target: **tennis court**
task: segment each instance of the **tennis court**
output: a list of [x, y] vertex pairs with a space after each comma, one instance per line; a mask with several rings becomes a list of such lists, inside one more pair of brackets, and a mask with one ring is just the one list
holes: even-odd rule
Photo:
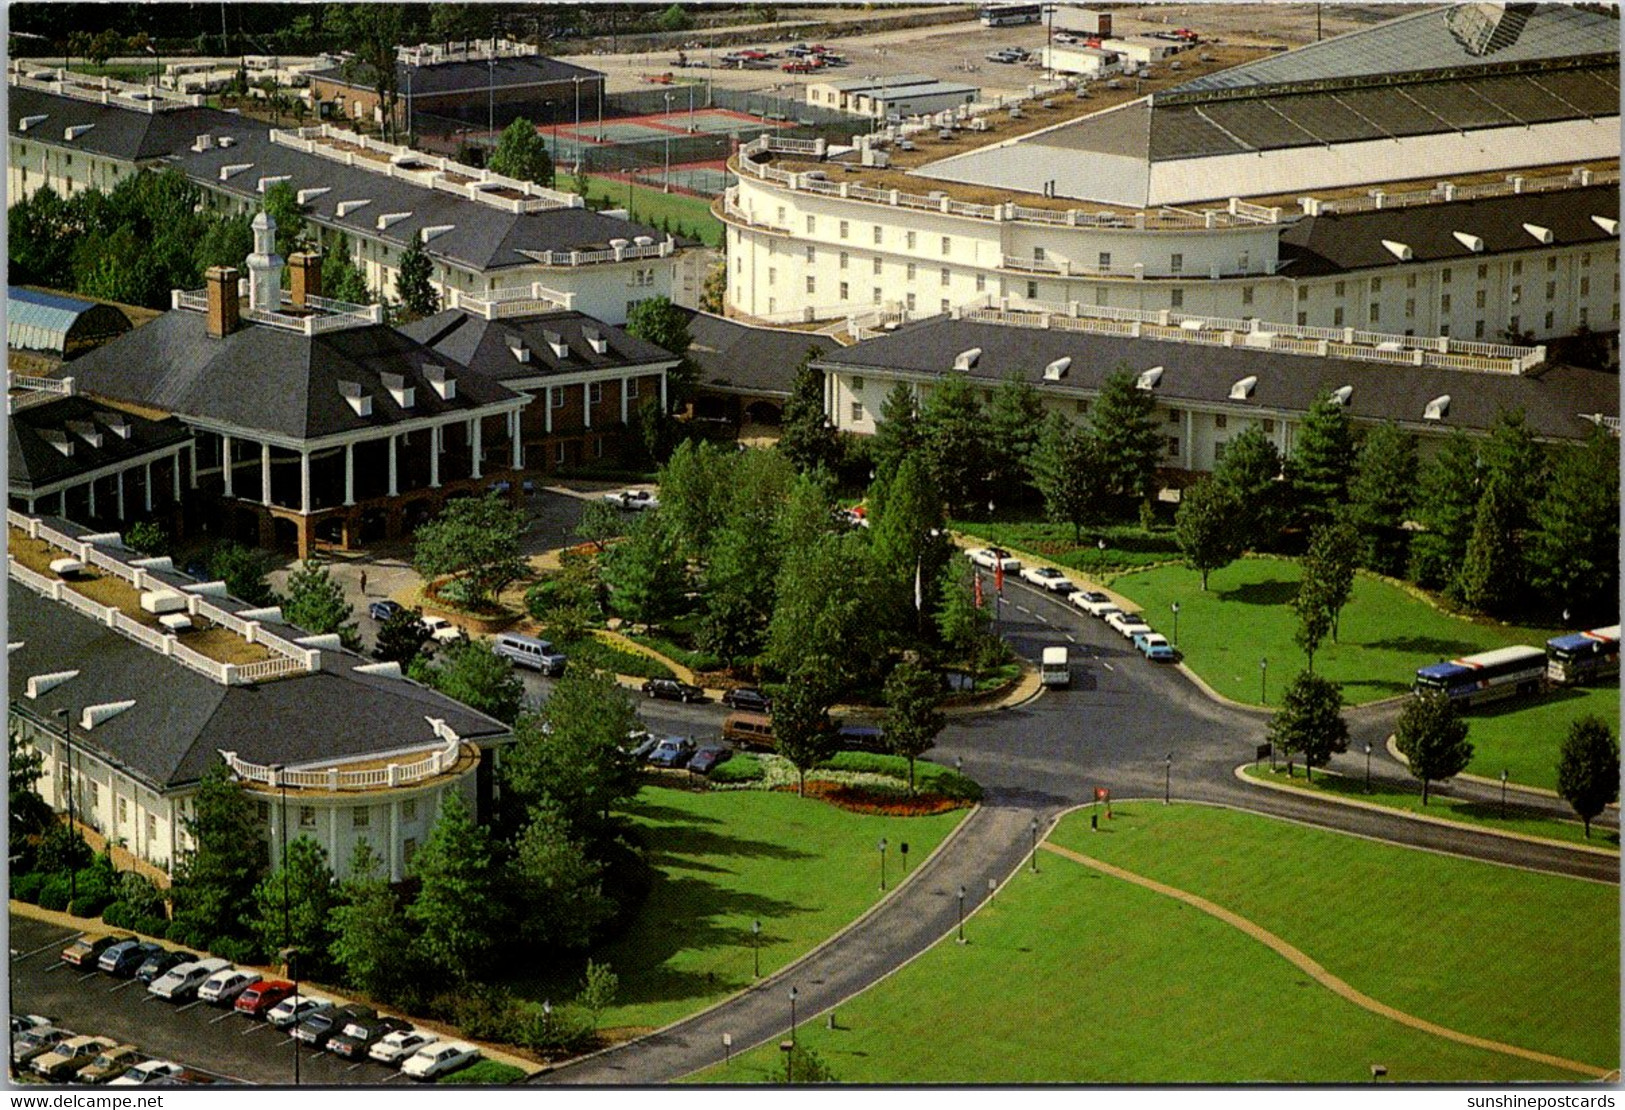
[[734, 180], [733, 175], [726, 170], [725, 163], [698, 163], [672, 166], [668, 172], [657, 166], [634, 172], [631, 177], [637, 183], [658, 188], [664, 187], [669, 183], [670, 189], [700, 196], [711, 197], [721, 194]]
[[[584, 121], [578, 128], [572, 125], [557, 128], [561, 136], [576, 136], [583, 140], [600, 142], [608, 144], [626, 144], [661, 140], [671, 136], [675, 129], [668, 127], [663, 128], [628, 120], [607, 121], [600, 125], [595, 122]], [[551, 131], [551, 127], [538, 130]]]

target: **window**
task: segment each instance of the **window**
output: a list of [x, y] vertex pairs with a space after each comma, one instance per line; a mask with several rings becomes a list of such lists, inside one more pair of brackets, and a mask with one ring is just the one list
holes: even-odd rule
[[1345, 282], [1341, 281], [1334, 282], [1334, 295], [1340, 297], [1345, 296]]
[[563, 407], [565, 402], [564, 393], [562, 387], [549, 387], [549, 407], [555, 409]]
[[1106, 286], [1094, 286], [1094, 297], [1096, 306], [1102, 307], [1108, 305], [1108, 291]]
[[978, 293], [984, 292], [986, 287], [986, 278], [985, 274], [977, 273], [975, 281], [975, 288]]
[[1112, 264], [1112, 256], [1110, 252], [1103, 251], [1098, 253], [1098, 267], [1103, 271], [1110, 271]]
[[1178, 456], [1180, 452], [1180, 441], [1179, 437], [1171, 436], [1166, 438], [1167, 449], [1166, 452], [1169, 456]]
[[1033, 249], [1033, 260], [1037, 262], [1047, 261], [1047, 257], [1046, 248], [1036, 245]]
[[1486, 325], [1483, 319], [1475, 321], [1475, 338], [1484, 339]]
[[777, 271], [776, 267], [770, 267], [768, 275], [768, 285], [776, 285]]
[[879, 287], [874, 287], [872, 291], [872, 303], [877, 304], [882, 303], [882, 289]]
[[1370, 282], [1370, 292], [1374, 294], [1381, 292], [1381, 279], [1373, 277]]
[[1416, 302], [1414, 298], [1407, 298], [1405, 305], [1405, 319], [1414, 319], [1415, 313]]
[[1549, 311], [1545, 314], [1544, 321], [1544, 327], [1548, 332], [1554, 327], [1554, 313]]
[[1368, 322], [1372, 324], [1378, 324], [1380, 317], [1380, 305], [1377, 303], [1371, 303], [1368, 307]]
[[1090, 404], [1088, 400], [1079, 399], [1075, 401], [1075, 413], [1079, 415], [1085, 415], [1089, 412]]
[[948, 256], [951, 252], [951, 238], [947, 236], [941, 237], [941, 255]]
[[864, 418], [864, 410], [861, 402], [851, 402], [851, 421], [854, 423], [862, 422]]
[[841, 270], [845, 270], [849, 268], [849, 254], [843, 250], [838, 257], [838, 265]]
[[873, 229], [873, 241], [874, 245], [881, 245], [883, 241], [883, 227], [880, 225], [875, 225]]
[[1442, 337], [1449, 338], [1451, 329], [1449, 323], [1442, 323], [1439, 328], [1439, 335]]
[[809, 235], [815, 233], [816, 225], [816, 217], [810, 214], [806, 216], [806, 231]]
[[1547, 263], [1546, 268], [1549, 273], [1556, 272], [1557, 268], [1557, 259], [1554, 255], [1547, 258]]
[[1585, 306], [1581, 306], [1578, 311], [1578, 325], [1582, 327], [1588, 326], [1588, 308]]
[[1581, 296], [1589, 295], [1590, 289], [1590, 283], [1589, 276], [1582, 276], [1579, 285], [1579, 292]]
[[1479, 264], [1477, 268], [1477, 277], [1480, 281], [1488, 279], [1488, 264]]
[[1275, 431], [1275, 421], [1272, 419], [1265, 419], [1262, 423], [1262, 431], [1266, 434], [1273, 434]]
[[907, 310], [911, 312], [916, 309], [916, 296], [912, 291], [906, 294], [905, 306]]
[[1441, 284], [1451, 284], [1452, 278], [1452, 269], [1448, 267], [1441, 269], [1440, 276]]
[[364, 806], [357, 806], [352, 808], [352, 820], [354, 828], [365, 828], [369, 827], [370, 821], [370, 807]]
[[1228, 445], [1226, 441], [1219, 441], [1214, 444], [1214, 457], [1215, 463], [1222, 461], [1225, 456], [1226, 450]]
[[415, 855], [418, 845], [417, 838], [404, 838], [402, 846], [403, 861], [407, 863], [411, 862]]
[[1031, 300], [1036, 300], [1038, 296], [1038, 282], [1029, 280], [1027, 283], [1027, 290], [1026, 297]]
[[316, 810], [314, 806], [302, 805], [299, 808], [299, 826], [302, 828], [314, 828], [316, 825]]
[[786, 207], [781, 205], [777, 207], [777, 224], [782, 227], [786, 225]]
[[625, 384], [625, 396], [630, 399], [638, 397], [639, 393], [639, 381], [636, 379], [628, 379]]
[[1175, 252], [1170, 254], [1170, 272], [1176, 274], [1183, 273], [1183, 254], [1179, 252]]
[[848, 283], [843, 281], [839, 283], [839, 299], [844, 302], [849, 299], [849, 287]]
[[816, 280], [814, 275], [807, 275], [805, 279], [805, 286], [807, 294], [813, 294], [816, 290]]
[[595, 405], [601, 403], [602, 399], [603, 387], [601, 382], [589, 382], [588, 393], [589, 405]]
[[1174, 288], [1170, 290], [1170, 308], [1183, 308], [1183, 290], [1180, 288]]
[[906, 279], [912, 281], [916, 279], [916, 272], [917, 268], [915, 263], [908, 263], [906, 266]]
[[912, 250], [916, 248], [916, 233], [913, 231], [907, 231], [905, 237], [905, 244], [907, 249]]
[[1408, 275], [1407, 274], [1406, 285], [1407, 288], [1415, 288], [1417, 283], [1416, 275], [1413, 273]]
[[1301, 286], [1297, 290], [1297, 301], [1302, 302], [1307, 301], [1309, 296], [1309, 288]]
[[845, 240], [849, 238], [849, 221], [841, 220], [839, 223], [839, 238]]
[[417, 815], [416, 808], [416, 798], [406, 798], [401, 801], [401, 806], [400, 810], [401, 818], [408, 821], [415, 820]]
[[1554, 281], [1549, 281], [1546, 285], [1546, 299], [1550, 301], [1554, 300], [1558, 284]]
[[951, 306], [949, 298], [942, 298], [939, 303], [939, 311], [944, 314], [949, 313]]
[[949, 268], [943, 267], [940, 271], [940, 285], [947, 286], [950, 284], [951, 272]]
[[1451, 310], [1451, 296], [1448, 294], [1442, 294], [1440, 300], [1440, 309], [1441, 313], [1449, 313]]
[[604, 454], [604, 437], [599, 436], [594, 438], [594, 456], [601, 459]]
[[1244, 286], [1242, 289], [1242, 304], [1251, 306], [1254, 302], [1254, 286]]
[[156, 815], [148, 813], [146, 820], [146, 840], [150, 843], [157, 838], [157, 832]]
[[1521, 332], [1521, 319], [1519, 315], [1514, 315], [1509, 318], [1508, 328], [1509, 332], [1516, 334]]
[[1339, 306], [1334, 309], [1333, 320], [1333, 326], [1338, 327], [1344, 326], [1345, 321], [1344, 316], [1345, 316], [1343, 307]]
[[855, 377], [851, 379], [851, 390], [854, 392], [861, 392], [864, 388], [865, 380], [861, 377]]
[[1580, 260], [1581, 267], [1589, 267], [1591, 264], [1591, 255], [1589, 252], [1581, 253]]
[[555, 444], [554, 457], [554, 461], [555, 465], [560, 466], [564, 465], [566, 460], [566, 454], [565, 445], [562, 441]]
[[[128, 820], [128, 811], [127, 798], [119, 797], [117, 801], [117, 823], [122, 827]], [[268, 803], [260, 801], [259, 805], [261, 810], [260, 819], [263, 824], [268, 818]]]
[[1216, 429], [1223, 429], [1227, 428], [1227, 414], [1215, 414], [1213, 420], [1213, 424]]
[[1171, 425], [1179, 425], [1181, 422], [1181, 414], [1175, 410], [1168, 410], [1167, 415], [1167, 423]]
[[1509, 298], [1511, 304], [1517, 304], [1521, 302], [1521, 285], [1512, 285]]
[[1476, 291], [1476, 307], [1482, 309], [1486, 307], [1486, 291], [1482, 289]]
[[1513, 276], [1519, 276], [1522, 272], [1522, 260], [1513, 260], [1511, 272]]
[[1307, 312], [1300, 311], [1296, 315], [1296, 324], [1301, 327], [1307, 325]]
[[877, 257], [872, 260], [872, 271], [874, 275], [879, 276], [882, 272], [882, 259]]
[[810, 264], [816, 263], [816, 249], [810, 245], [805, 248], [805, 261]]

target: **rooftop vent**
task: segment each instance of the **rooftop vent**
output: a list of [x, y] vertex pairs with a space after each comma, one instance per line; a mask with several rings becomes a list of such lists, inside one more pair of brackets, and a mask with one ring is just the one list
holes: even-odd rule
[[213, 148], [215, 144], [213, 136], [208, 133], [197, 135], [191, 148], [192, 152], [201, 152], [209, 150]]
[[380, 374], [380, 380], [398, 406], [406, 411], [414, 408], [415, 396], [415, 387], [406, 384], [405, 376], [395, 373], [385, 372]]
[[654, 241], [652, 237], [645, 235], [639, 235], [633, 237], [633, 243], [638, 246], [648, 246], [653, 245]]
[[1444, 420], [1448, 414], [1451, 399], [1450, 395], [1446, 394], [1435, 398], [1426, 404], [1423, 415], [1424, 420], [1436, 422]]
[[71, 142], [75, 140], [80, 136], [93, 128], [95, 124], [72, 125], [64, 129], [64, 140]]
[[340, 394], [358, 416], [367, 417], [372, 415], [372, 399], [370, 395], [366, 394], [358, 383], [341, 380], [337, 383]]
[[257, 191], [263, 195], [269, 188], [292, 179], [292, 174], [261, 176], [257, 183]]
[[613, 249], [618, 250], [623, 249], [630, 244], [626, 238], [611, 238], [608, 245]]
[[1063, 357], [1049, 363], [1043, 370], [1043, 380], [1057, 382], [1062, 380], [1066, 375], [1072, 361], [1070, 357]]
[[1522, 225], [1524, 230], [1536, 240], [1542, 244], [1549, 245], [1554, 241], [1554, 235], [1551, 229], [1526, 222]]
[[80, 727], [87, 731], [92, 730], [135, 705], [135, 700], [124, 700], [115, 702], [103, 703], [85, 707], [82, 711], [80, 719]]
[[582, 335], [594, 352], [601, 355], [607, 354], [609, 348], [607, 338], [595, 329], [583, 329]]
[[376, 218], [376, 229], [382, 232], [394, 224], [409, 218], [413, 214], [409, 211], [405, 212], [382, 213]]
[[1136, 388], [1145, 391], [1154, 390], [1160, 381], [1165, 368], [1159, 365], [1146, 370], [1139, 375], [1136, 382]]
[[437, 365], [429, 365], [424, 367], [424, 376], [431, 386], [442, 400], [450, 401], [456, 398], [456, 379], [449, 376], [445, 368]]
[[351, 668], [355, 673], [373, 675], [390, 678], [398, 679], [403, 677], [399, 662], [389, 661], [391, 662], [374, 663], [357, 666]]
[[435, 225], [422, 228], [419, 233], [420, 242], [425, 243], [442, 234], [455, 230], [456, 224], [445, 224], [443, 225]]
[[31, 676], [27, 679], [26, 690], [26, 696], [31, 699], [36, 699], [50, 690], [80, 675], [80, 670], [67, 670]]
[[235, 176], [241, 173], [253, 168], [254, 163], [239, 163], [220, 166], [218, 173], [218, 180], [222, 182], [228, 181]]
[[1484, 249], [1484, 240], [1480, 237], [1463, 232], [1457, 231], [1452, 233], [1454, 238], [1470, 251], [1474, 253], [1481, 253]]
[[976, 366], [982, 353], [982, 349], [978, 347], [963, 351], [956, 356], [952, 368], [957, 371], [969, 371]]
[[1387, 239], [1382, 239], [1382, 245], [1400, 261], [1405, 262], [1413, 260], [1414, 256], [1413, 248], [1405, 243]]
[[297, 203], [302, 206], [307, 204], [314, 199], [331, 191], [331, 187], [327, 186], [313, 187], [298, 190], [296, 194]]
[[234, 136], [228, 135], [223, 135], [218, 140], [218, 145], [222, 148], [229, 148], [237, 144], [237, 140]]
[[1333, 391], [1330, 395], [1330, 399], [1335, 403], [1343, 407], [1347, 407], [1352, 396], [1353, 388], [1351, 385], [1345, 385]]
[[92, 423], [88, 421], [68, 421], [65, 426], [69, 432], [83, 440], [93, 448], [101, 448], [103, 444], [103, 437], [101, 431]]
[[545, 340], [556, 357], [564, 359], [569, 357], [569, 348], [562, 335], [556, 331], [546, 330], [543, 334]]
[[372, 203], [371, 199], [357, 199], [338, 202], [335, 215], [341, 219], [356, 210]]
[[1247, 400], [1253, 396], [1258, 380], [1256, 375], [1251, 375], [1234, 382], [1229, 391], [1229, 400]]
[[1613, 218], [1599, 215], [1592, 215], [1591, 219], [1593, 223], [1606, 233], [1610, 235], [1618, 235], [1619, 221]]
[[49, 118], [48, 115], [40, 114], [41, 115], [24, 116], [19, 123], [19, 130], [24, 132], [28, 131], [31, 127], [44, 122]]

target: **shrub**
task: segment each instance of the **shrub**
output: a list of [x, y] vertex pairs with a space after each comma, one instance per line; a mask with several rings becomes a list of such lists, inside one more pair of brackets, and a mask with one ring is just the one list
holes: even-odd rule
[[505, 988], [482, 984], [472, 987], [465, 993], [454, 998], [451, 1003], [452, 1020], [467, 1037], [484, 1040], [518, 1043], [525, 1016], [518, 1001]]
[[165, 919], [165, 905], [164, 896], [149, 879], [134, 870], [118, 874], [116, 887], [119, 900], [130, 907], [132, 917]]
[[141, 915], [137, 914], [128, 927], [133, 931], [151, 937], [163, 937], [169, 925], [168, 919], [162, 916], [154, 915]]
[[36, 871], [23, 873], [14, 877], [11, 884], [10, 897], [26, 903], [37, 904], [40, 899], [41, 890], [47, 878], [45, 874]]
[[451, 1084], [505, 1085], [514, 1083], [524, 1078], [525, 1074], [524, 1070], [516, 1066], [487, 1059], [482, 1059], [463, 1069], [440, 1078], [437, 1082]]
[[196, 926], [180, 921], [171, 921], [163, 932], [166, 939], [173, 941], [188, 949], [195, 949], [205, 948], [207, 938]]
[[130, 922], [133, 915], [131, 909], [126, 903], [115, 901], [104, 908], [101, 916], [104, 923], [111, 928], [128, 929], [133, 928]]
[[760, 760], [756, 756], [746, 753], [738, 753], [725, 762], [714, 768], [709, 776], [712, 782], [725, 784], [759, 782], [764, 778], [765, 773]]
[[572, 1054], [584, 1051], [595, 1045], [597, 1039], [590, 1016], [578, 1006], [570, 1005], [557, 1007], [549, 1014], [539, 1005], [527, 1002], [524, 1006], [524, 1020], [518, 1043], [529, 1049], [546, 1054]]
[[41, 908], [52, 911], [61, 911], [67, 909], [70, 896], [70, 880], [67, 874], [55, 873], [48, 876], [41, 888], [38, 903]]
[[623, 650], [591, 636], [586, 636], [563, 645], [572, 665], [593, 667], [613, 673], [644, 678], [674, 678], [675, 674], [668, 666], [656, 659], [636, 653]]
[[82, 893], [69, 904], [68, 910], [74, 917], [93, 918], [100, 917], [103, 911], [111, 902], [111, 893], [105, 892]]
[[250, 963], [260, 963], [263, 955], [254, 942], [235, 937], [221, 936], [215, 938], [205, 946], [214, 955], [228, 960], [235, 964]]

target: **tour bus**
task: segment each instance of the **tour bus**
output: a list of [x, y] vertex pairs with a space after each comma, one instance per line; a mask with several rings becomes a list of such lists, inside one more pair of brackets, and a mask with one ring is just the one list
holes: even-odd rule
[[1574, 685], [1616, 677], [1620, 670], [1620, 626], [1616, 625], [1552, 638], [1546, 642], [1547, 680], [1555, 685]]
[[1417, 693], [1438, 692], [1446, 694], [1457, 705], [1464, 707], [1502, 698], [1530, 694], [1542, 688], [1546, 674], [1546, 652], [1526, 645], [1515, 645], [1418, 668], [1412, 689]]
[[984, 27], [993, 27], [1042, 22], [1044, 4], [985, 4], [979, 10], [979, 18]]
[[1040, 674], [1041, 684], [1045, 686], [1069, 686], [1071, 679], [1068, 650], [1065, 646], [1053, 646], [1043, 648], [1041, 660]]

